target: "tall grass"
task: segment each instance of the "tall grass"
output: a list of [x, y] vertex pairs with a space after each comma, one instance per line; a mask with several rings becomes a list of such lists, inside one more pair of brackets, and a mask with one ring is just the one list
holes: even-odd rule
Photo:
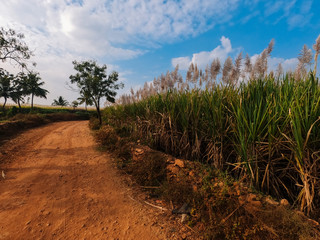
[[227, 170], [236, 177], [247, 179], [254, 186], [260, 190], [278, 197], [285, 197], [300, 205], [300, 209], [310, 213], [314, 207], [320, 205], [319, 158], [320, 160], [320, 89], [318, 80], [310, 73], [308, 77], [297, 82], [291, 75], [287, 75], [280, 79], [275, 79], [271, 74], [262, 79], [251, 80], [238, 86], [228, 85], [217, 85], [212, 89], [201, 89], [197, 88], [186, 91], [179, 91], [172, 89], [167, 92], [151, 96], [143, 100], [126, 105], [112, 106], [105, 109], [103, 113], [104, 120], [118, 129], [141, 139], [154, 147], [167, 152], [175, 156], [211, 164], [213, 168]]

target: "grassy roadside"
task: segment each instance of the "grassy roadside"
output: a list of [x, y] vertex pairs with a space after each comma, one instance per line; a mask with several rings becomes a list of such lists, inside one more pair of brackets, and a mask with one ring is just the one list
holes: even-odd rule
[[43, 108], [35, 108], [31, 113], [29, 108], [22, 108], [22, 111], [15, 107], [10, 107], [5, 110], [5, 112], [0, 112], [0, 142], [9, 138], [19, 133], [24, 130], [43, 125], [48, 123], [60, 121], [89, 120], [91, 116], [94, 116], [93, 112], [79, 111], [74, 111], [70, 109], [65, 109]]
[[215, 170], [207, 164], [175, 158], [138, 143], [120, 129], [116, 130], [107, 124], [99, 128], [95, 120], [90, 120], [90, 127], [95, 130], [96, 140], [106, 149], [113, 152], [117, 160], [117, 166], [132, 176], [135, 182], [146, 189], [152, 197], [165, 200], [169, 209], [180, 209], [184, 204], [188, 206], [185, 222], [194, 232], [197, 237], [188, 239], [306, 239], [320, 239], [319, 228], [316, 222], [308, 218], [301, 212], [296, 210], [286, 201], [277, 202], [270, 197], [251, 189], [249, 184], [242, 180], [237, 181], [222, 171]]
[[211, 89], [196, 88], [191, 90], [179, 91], [174, 89], [147, 97], [129, 104], [125, 104], [108, 107], [103, 110], [103, 116], [105, 123], [112, 125], [122, 134], [127, 134], [135, 137], [146, 143], [151, 147], [177, 157], [209, 164], [211, 168], [226, 172], [236, 179], [244, 178], [257, 190], [273, 196], [278, 199], [285, 198], [292, 204], [299, 206], [300, 210], [313, 217], [318, 219], [320, 215], [319, 207], [320, 203], [320, 184], [317, 180], [320, 174], [318, 165], [319, 161], [320, 135], [320, 86], [319, 79], [310, 74], [303, 79], [295, 80], [292, 75], [287, 75], [282, 78], [275, 78], [271, 75], [260, 79], [253, 79], [247, 82], [243, 82], [238, 86], [217, 84]]

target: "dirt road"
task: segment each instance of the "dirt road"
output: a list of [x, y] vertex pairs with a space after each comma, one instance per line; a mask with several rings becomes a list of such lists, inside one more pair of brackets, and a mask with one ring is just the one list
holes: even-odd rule
[[0, 170], [4, 170], [5, 180], [0, 175], [0, 239], [133, 239], [166, 239], [165, 229], [159, 222], [155, 220], [155, 216], [159, 211], [135, 201], [129, 197], [131, 190], [122, 182], [123, 178], [113, 166], [110, 156], [97, 150], [87, 122], [65, 122], [55, 123], [26, 132], [5, 144], [0, 157]]

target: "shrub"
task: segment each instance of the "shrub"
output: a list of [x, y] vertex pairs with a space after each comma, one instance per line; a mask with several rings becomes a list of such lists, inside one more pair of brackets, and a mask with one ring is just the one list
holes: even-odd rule
[[90, 129], [94, 130], [98, 130], [101, 126], [100, 125], [99, 119], [92, 117], [91, 119], [90, 117], [89, 124]]
[[10, 108], [7, 113], [7, 117], [10, 117], [8, 118], [15, 116], [18, 112], [18, 108], [15, 106], [14, 106]]
[[166, 179], [166, 160], [163, 154], [156, 152], [152, 151], [143, 156], [143, 158], [137, 160], [132, 162], [130, 168], [131, 171], [133, 176], [137, 182], [139, 184], [143, 186], [160, 186]]
[[116, 145], [118, 141], [118, 135], [117, 137], [115, 130], [110, 126], [106, 125], [102, 127], [96, 132], [96, 139], [98, 143], [104, 146], [108, 149], [115, 149]]
[[114, 153], [115, 151], [116, 158], [117, 156], [116, 163], [118, 168], [127, 170], [128, 172], [128, 164], [130, 164], [132, 159], [131, 145], [127, 139], [120, 138], [119, 142], [118, 140]]

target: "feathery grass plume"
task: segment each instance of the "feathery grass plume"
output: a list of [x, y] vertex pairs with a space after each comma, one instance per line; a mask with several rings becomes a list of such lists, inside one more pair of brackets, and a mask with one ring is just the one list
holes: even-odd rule
[[145, 81], [144, 86], [142, 90], [142, 99], [146, 99], [146, 98], [148, 95], [149, 90], [149, 86], [147, 82], [146, 83]]
[[242, 56], [242, 52], [240, 52], [235, 61], [235, 63], [231, 73], [231, 78], [233, 86], [234, 85], [236, 85], [239, 79], [241, 72], [241, 66]]
[[[135, 93], [132, 87], [131, 86], [130, 93], [132, 95], [126, 95], [125, 93], [125, 99], [124, 97], [125, 101], [125, 102], [134, 103], [135, 101]], [[123, 102], [123, 100], [120, 101]]]
[[264, 74], [264, 59], [266, 55], [265, 56], [265, 51], [258, 55], [255, 61], [253, 66], [253, 70], [252, 70], [250, 79], [252, 79], [261, 78]]
[[210, 68], [207, 64], [207, 66], [205, 70], [205, 74], [206, 88], [208, 89], [212, 89], [215, 83], [217, 76], [220, 74], [221, 70], [221, 64], [219, 59], [217, 58], [215, 58], [210, 65]]
[[179, 65], [177, 64], [174, 70], [174, 71], [171, 72], [171, 77], [173, 80], [174, 84], [179, 83], [181, 84], [183, 81], [183, 79], [180, 73], [179, 72]]
[[275, 74], [273, 70], [272, 69], [268, 75], [268, 78], [274, 79], [275, 78]]
[[161, 92], [165, 92], [166, 90], [167, 85], [166, 80], [166, 76], [165, 78], [164, 74], [161, 74], [160, 79], [160, 90]]
[[307, 65], [311, 65], [312, 57], [312, 53], [311, 49], [308, 49], [307, 45], [304, 45], [300, 53], [299, 54], [298, 58], [299, 62], [296, 68], [295, 72], [295, 76], [296, 80], [301, 80], [301, 78], [304, 78], [307, 74], [306, 64]]
[[159, 77], [156, 78], [156, 76], [153, 81], [153, 84], [158, 91], [159, 89], [160, 85], [160, 81], [161, 82]]
[[298, 81], [300, 81], [302, 79], [306, 72], [305, 68], [303, 63], [299, 61], [299, 62], [294, 72], [294, 79]]
[[316, 76], [317, 66], [318, 60], [318, 56], [320, 52], [320, 34], [316, 40], [316, 42], [313, 46], [314, 51], [315, 49], [315, 54], [314, 58], [315, 62], [314, 69], [314, 76]]
[[245, 65], [244, 70], [245, 75], [244, 73], [245, 77], [247, 73], [250, 77], [252, 70], [252, 66], [250, 57], [247, 52], [244, 62], [244, 67]]
[[187, 91], [189, 91], [190, 88], [188, 83], [187, 82], [183, 82], [181, 85], [180, 93], [181, 92], [182, 92], [186, 90]]
[[263, 50], [263, 52], [258, 56], [256, 60], [253, 68], [253, 72], [252, 77], [261, 78], [262, 78], [266, 75], [268, 68], [268, 58], [270, 55], [273, 49], [274, 44], [274, 40], [272, 39], [269, 44], [267, 48]]
[[209, 78], [210, 68], [209, 70], [209, 66], [207, 63], [205, 70], [204, 77], [204, 81], [207, 82], [208, 82]]
[[213, 87], [211, 85], [212, 81], [211, 78], [210, 69], [209, 65], [206, 65], [204, 77], [204, 81], [206, 84], [206, 86], [205, 86], [207, 90]]
[[233, 65], [232, 59], [229, 55], [225, 62], [222, 70], [222, 81], [226, 84], [232, 84], [231, 73], [232, 70], [234, 66]]
[[191, 82], [193, 78], [194, 66], [192, 61], [188, 69], [186, 76], [186, 80], [187, 82]]
[[280, 79], [280, 78], [283, 74], [283, 68], [281, 63], [279, 63], [276, 70], [276, 79]]
[[267, 53], [269, 57], [272, 51], [273, 51], [274, 43], [274, 39], [272, 39], [269, 44], [267, 48]]
[[218, 73], [219, 74], [221, 70], [221, 64], [219, 59], [217, 58], [213, 60], [210, 67], [210, 76], [211, 80], [214, 80], [215, 81], [217, 77]]
[[311, 49], [308, 48], [306, 44], [304, 44], [304, 45], [300, 53], [299, 52], [298, 60], [304, 64], [309, 65], [311, 65], [312, 57], [312, 53]]
[[141, 94], [141, 90], [140, 89], [136, 91], [136, 97], [137, 101], [142, 100], [140, 98]]
[[268, 70], [268, 57], [270, 56], [274, 46], [274, 39], [272, 39], [269, 44], [267, 48], [266, 49], [263, 59], [263, 73], [266, 74]]
[[199, 71], [199, 70], [197, 66], [197, 64], [195, 64], [194, 67], [193, 76], [192, 81], [194, 84], [198, 84], [197, 83], [199, 79], [199, 74], [200, 76]]
[[204, 74], [202, 69], [200, 69], [199, 74], [199, 86], [201, 89], [204, 79], [203, 81], [204, 77]]
[[167, 89], [173, 89], [175, 83], [173, 78], [172, 77], [171, 73], [168, 71], [167, 71], [166, 75], [166, 79]]
[[199, 86], [201, 90], [201, 88], [203, 83], [203, 79], [202, 74], [200, 74], [199, 81]]
[[177, 79], [178, 78], [179, 64], [177, 64], [175, 68], [171, 73], [171, 76], [173, 79]]

